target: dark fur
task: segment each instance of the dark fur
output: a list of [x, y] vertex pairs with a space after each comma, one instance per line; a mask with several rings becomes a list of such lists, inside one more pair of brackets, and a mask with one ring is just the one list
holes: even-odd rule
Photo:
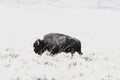
[[63, 34], [55, 33], [51, 33], [46, 35], [45, 35], [43, 40], [37, 39], [39, 40], [36, 40], [33, 46], [34, 48], [35, 53], [39, 54], [40, 55], [46, 50], [48, 50], [51, 54], [52, 55], [62, 52], [66, 52], [67, 53], [71, 52], [72, 56], [74, 54], [72, 53], [79, 52], [77, 53], [82, 54], [81, 49], [81, 42], [77, 39], [73, 38], [70, 36], [65, 35]]

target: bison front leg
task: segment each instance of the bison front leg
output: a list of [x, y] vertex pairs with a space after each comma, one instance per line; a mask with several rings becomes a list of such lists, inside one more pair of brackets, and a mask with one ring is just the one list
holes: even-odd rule
[[75, 48], [74, 50], [72, 47], [71, 52], [72, 58], [74, 53], [75, 53]]
[[38, 55], [43, 55], [41, 54], [45, 51], [40, 50], [38, 53]]
[[59, 47], [58, 46], [54, 46], [50, 51], [50, 53], [52, 56], [58, 53], [59, 51]]

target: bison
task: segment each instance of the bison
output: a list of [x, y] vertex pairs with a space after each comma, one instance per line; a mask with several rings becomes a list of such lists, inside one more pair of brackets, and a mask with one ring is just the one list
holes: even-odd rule
[[46, 50], [50, 52], [51, 56], [52, 55], [62, 52], [69, 53], [69, 51], [72, 55], [72, 57], [74, 53], [77, 52], [79, 53], [77, 54], [82, 54], [81, 49], [81, 43], [78, 39], [74, 38], [73, 38], [70, 36], [64, 34], [56, 33], [48, 33], [50, 34], [46, 34], [43, 39], [44, 40], [37, 39], [33, 45], [34, 48], [34, 52], [40, 55], [45, 51], [46, 51]]

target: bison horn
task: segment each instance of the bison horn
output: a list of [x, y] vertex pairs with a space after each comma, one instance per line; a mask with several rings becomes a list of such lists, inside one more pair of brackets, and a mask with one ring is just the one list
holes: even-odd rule
[[39, 39], [36, 41], [37, 45], [38, 47], [40, 43], [40, 39]]

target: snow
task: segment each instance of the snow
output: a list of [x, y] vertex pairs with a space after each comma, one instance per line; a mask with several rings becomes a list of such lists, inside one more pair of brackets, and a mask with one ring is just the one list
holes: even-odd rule
[[[91, 1], [91, 3], [80, 0], [84, 7], [90, 7], [88, 8], [80, 8], [79, 3], [77, 5], [77, 1], [73, 1], [73, 6], [71, 6], [72, 0], [69, 1], [65, 0], [59, 0], [55, 2], [54, 0], [48, 1], [47, 0], [43, 1], [41, 6], [32, 1], [28, 4], [22, 0], [20, 0], [24, 2], [19, 1], [19, 5], [14, 1], [7, 4], [7, 0], [6, 2], [0, 6], [0, 80], [81, 80], [116, 80], [120, 80], [119, 74], [120, 66], [120, 58], [119, 60], [120, 52], [119, 54], [120, 46], [119, 48], [120, 34], [119, 30], [120, 22], [119, 24], [120, 19], [120, 15], [119, 6], [116, 0], [112, 0], [110, 4], [114, 4], [118, 10], [113, 9], [113, 5], [112, 8], [107, 9], [103, 6], [104, 8], [98, 8], [99, 4], [95, 4], [99, 1]], [[46, 51], [41, 57], [33, 52], [33, 44], [35, 40], [39, 38], [42, 39], [45, 34], [51, 32], [57, 32], [66, 34], [77, 38], [81, 41], [82, 45], [82, 49], [83, 55], [79, 56], [76, 52], [72, 58], [70, 54], [63, 53], [53, 56], [49, 56], [49, 52]], [[102, 6], [104, 2], [102, 0]], [[35, 4], [29, 4], [33, 2]], [[107, 4], [105, 6], [109, 7]], [[105, 1], [108, 3], [108, 0]]]
[[119, 57], [116, 56], [120, 56], [118, 53], [118, 55], [114, 55], [110, 54], [109, 56], [107, 55], [91, 53], [87, 55], [81, 56], [79, 56], [76, 52], [72, 58], [70, 54], [68, 54], [62, 53], [52, 57], [48, 55], [49, 53], [50, 52], [45, 52], [42, 56], [36, 55], [32, 52], [17, 50], [7, 49], [5, 50], [1, 50], [0, 61], [1, 65], [0, 66], [0, 76], [1, 74], [0, 79], [9, 80], [80, 80], [78, 79], [87, 80], [91, 80], [89, 79], [96, 80], [119, 80], [120, 78], [119, 76], [120, 72], [119, 73], [120, 66]]

